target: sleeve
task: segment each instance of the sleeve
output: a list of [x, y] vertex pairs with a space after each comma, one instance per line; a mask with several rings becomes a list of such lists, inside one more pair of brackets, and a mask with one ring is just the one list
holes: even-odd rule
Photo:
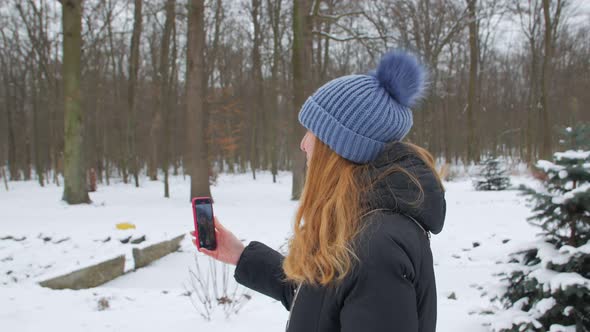
[[361, 264], [356, 279], [352, 283], [349, 290], [344, 298], [340, 316], [341, 332], [382, 331], [415, 332], [419, 331], [419, 324], [416, 299], [416, 293], [412, 281], [415, 275], [411, 260], [405, 252], [393, 239], [388, 238], [383, 248], [383, 239], [378, 239], [381, 244], [371, 245], [370, 255], [364, 259], [361, 256]]
[[294, 294], [295, 285], [285, 280], [286, 278], [282, 268], [284, 258], [281, 254], [262, 243], [253, 241], [245, 248], [238, 261], [234, 275], [235, 280], [242, 285], [256, 291], [275, 299], [281, 302], [289, 311]]

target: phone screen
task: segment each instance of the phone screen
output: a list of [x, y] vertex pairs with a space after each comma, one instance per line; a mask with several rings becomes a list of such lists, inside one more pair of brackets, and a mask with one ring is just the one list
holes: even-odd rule
[[214, 226], [213, 213], [211, 203], [206, 201], [195, 201], [195, 211], [197, 218], [197, 222], [199, 242], [200, 247], [212, 250], [216, 249], [215, 229]]

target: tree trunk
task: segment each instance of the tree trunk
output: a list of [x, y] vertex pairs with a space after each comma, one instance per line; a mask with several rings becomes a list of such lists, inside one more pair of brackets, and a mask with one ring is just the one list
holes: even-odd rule
[[[330, 42], [330, 38], [326, 35], [324, 42], [324, 48], [322, 65], [318, 84], [324, 84], [327, 80], [327, 76], [329, 64], [330, 56], [329, 48]], [[334, 9], [334, 1], [328, 1], [328, 13], [332, 13]], [[331, 28], [332, 24], [328, 21], [326, 24], [326, 33], [329, 35], [331, 32]]]
[[62, 73], [64, 84], [64, 140], [65, 144], [64, 151], [64, 185], [63, 200], [70, 204], [90, 203], [86, 186], [84, 162], [82, 156], [82, 124], [83, 112], [81, 106], [80, 81], [81, 73], [81, 54], [82, 46], [81, 31], [82, 15], [81, 0], [63, 0], [62, 5], [63, 52], [63, 64]]
[[32, 93], [31, 97], [32, 101], [33, 119], [33, 151], [34, 163], [35, 171], [37, 175], [37, 180], [41, 187], [45, 186], [44, 185], [44, 172], [41, 159], [41, 149], [42, 151], [41, 142], [44, 140], [39, 137], [41, 132], [39, 123], [39, 119], [40, 115], [38, 94], [37, 87], [38, 82], [34, 82], [32, 88]]
[[136, 130], [137, 126], [136, 121], [136, 89], [138, 76], [139, 58], [140, 48], [139, 48], [141, 32], [142, 32], [142, 0], [135, 0], [133, 32], [132, 33], [129, 66], [129, 77], [127, 103], [128, 108], [127, 113], [127, 140], [126, 144], [128, 163], [130, 170], [133, 175], [136, 187], [139, 187], [139, 167], [136, 146]]
[[[16, 97], [16, 92], [13, 96], [9, 92], [10, 90], [15, 91], [16, 87], [11, 88], [6, 84], [6, 96], [8, 96], [5, 101], [6, 103], [6, 114], [8, 141], [8, 168], [10, 175], [10, 180], [13, 181], [20, 180], [20, 173], [17, 166], [17, 158], [15, 136], [14, 123], [12, 115], [13, 109], [12, 105], [16, 104], [15, 103]], [[4, 81], [8, 83], [8, 80]]]
[[253, 178], [256, 179], [256, 171], [259, 167], [259, 160], [260, 158], [259, 147], [261, 132], [260, 119], [260, 115], [264, 116], [263, 111], [264, 106], [263, 99], [264, 101], [262, 74], [262, 66], [260, 50], [261, 42], [261, 26], [260, 19], [261, 15], [260, 10], [261, 4], [261, 0], [252, 0], [252, 10], [251, 12], [253, 27], [254, 25], [252, 55], [252, 79], [253, 77], [252, 93], [254, 101], [251, 106], [251, 129], [250, 162]]
[[[452, 107], [450, 104], [449, 98], [445, 98], [445, 101], [443, 107], [443, 124], [442, 122], [443, 140], [444, 154], [445, 164], [450, 164], [452, 161], [452, 152], [451, 150], [453, 145], [451, 132], [450, 128], [451, 128], [450, 111]], [[446, 89], [447, 95], [450, 95], [450, 92], [452, 84], [452, 78], [456, 72], [455, 67], [456, 58], [455, 60], [456, 52], [455, 54], [452, 44], [450, 48], [449, 63], [449, 71], [447, 79], [447, 85]]]
[[170, 40], [172, 32], [172, 28], [175, 23], [175, 0], [168, 0], [166, 3], [166, 17], [161, 45], [158, 82], [158, 90], [157, 109], [160, 113], [163, 121], [163, 125], [160, 130], [162, 137], [160, 144], [160, 166], [164, 174], [164, 197], [169, 198], [169, 192], [168, 174], [170, 154], [169, 149], [171, 132], [170, 127], [171, 123], [170, 118], [170, 93], [169, 70]]
[[269, 0], [267, 2], [273, 35], [273, 56], [271, 72], [271, 84], [272, 88], [271, 93], [271, 100], [272, 100], [269, 111], [269, 134], [268, 134], [270, 153], [271, 171], [273, 179], [273, 183], [276, 183], [276, 177], [278, 173], [278, 166], [277, 131], [278, 122], [276, 115], [279, 108], [279, 90], [278, 69], [280, 58], [280, 17], [282, 0], [275, 1]]
[[293, 0], [293, 33], [292, 56], [293, 84], [294, 93], [293, 100], [292, 124], [291, 147], [291, 155], [293, 162], [293, 172], [292, 191], [291, 195], [293, 200], [299, 199], [305, 182], [305, 170], [306, 162], [305, 155], [300, 151], [299, 146], [300, 140], [305, 133], [305, 129], [298, 123], [298, 113], [306, 98], [310, 94], [311, 88], [311, 45], [312, 41], [311, 36], [311, 29], [312, 23], [309, 15], [311, 7], [309, 0]]
[[[106, 1], [107, 36], [109, 48], [109, 55], [112, 73], [113, 77], [112, 86], [113, 95], [112, 96], [113, 107], [118, 114], [121, 110], [121, 102], [119, 82], [121, 80], [118, 78], [123, 76], [123, 70], [121, 66], [122, 58], [117, 61], [116, 52], [116, 48], [114, 43], [113, 24], [112, 24], [114, 12], [114, 8], [112, 0]], [[124, 155], [125, 151], [124, 144], [115, 144], [113, 151], [113, 156], [115, 160], [115, 166], [123, 178], [123, 183], [128, 183], [127, 164], [127, 156]], [[120, 121], [114, 121], [114, 132], [110, 133], [116, 142], [124, 141], [126, 137], [126, 133], [124, 127]]]
[[[543, 9], [545, 25], [544, 42], [544, 54], [542, 70], [541, 108], [541, 118], [543, 129], [543, 134], [541, 152], [541, 157], [548, 160], [551, 156], [551, 150], [552, 134], [549, 115], [549, 104], [548, 100], [550, 73], [553, 48], [553, 35], [552, 37], [553, 25], [558, 21], [558, 14], [554, 18], [554, 22], [551, 21], [550, 4], [550, 0], [543, 0]], [[558, 0], [558, 5], [557, 13], [559, 13], [560, 0]]]
[[477, 162], [479, 158], [477, 156], [479, 149], [476, 134], [475, 135], [477, 127], [475, 114], [478, 108], [477, 93], [479, 51], [478, 46], [478, 26], [476, 18], [476, 6], [477, 0], [467, 0], [469, 17], [469, 34], [470, 56], [469, 89], [468, 87], [467, 114], [468, 137], [467, 148], [467, 160]]
[[208, 116], [204, 104], [206, 95], [204, 49], [205, 45], [204, 4], [204, 0], [190, 0], [189, 5], [187, 47], [186, 92], [187, 132], [187, 147], [186, 156], [191, 182], [190, 198], [200, 196], [211, 196], [209, 184], [209, 168], [207, 138]]
[[536, 92], [537, 66], [537, 53], [534, 38], [531, 42], [531, 76], [529, 90], [529, 97], [527, 111], [527, 141], [526, 162], [530, 164], [534, 158], [534, 149], [535, 143], [534, 141], [536, 124], [534, 113], [535, 115], [537, 96]]

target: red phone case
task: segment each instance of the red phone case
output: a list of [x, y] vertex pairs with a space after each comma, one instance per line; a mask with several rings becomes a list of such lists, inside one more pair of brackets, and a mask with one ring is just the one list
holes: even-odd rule
[[[213, 206], [213, 199], [210, 197], [193, 197], [191, 201], [194, 220], [195, 234], [196, 241], [195, 242], [197, 246], [198, 249], [200, 249], [200, 244], [198, 231], [197, 222], [196, 207], [195, 207], [197, 199], [198, 200], [207, 199], [211, 201], [211, 211], [213, 216], [214, 216], [213, 209], [212, 204]], [[213, 224], [215, 228], [215, 218], [213, 218]], [[215, 240], [217, 243], [216, 234], [214, 234]]]

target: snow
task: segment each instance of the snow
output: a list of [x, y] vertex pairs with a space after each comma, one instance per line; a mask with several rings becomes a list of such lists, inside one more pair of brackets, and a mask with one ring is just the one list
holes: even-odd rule
[[[51, 186], [41, 188], [33, 182], [12, 182], [8, 192], [0, 192], [0, 219], [4, 225], [0, 231], [0, 238], [11, 236], [18, 239], [25, 237], [23, 241], [5, 240], [0, 241], [0, 260], [7, 260], [8, 264], [0, 264], [0, 285], [24, 281], [33, 283], [72, 271], [88, 265], [124, 254], [127, 259], [126, 267], [132, 267], [131, 251], [133, 247], [140, 247], [171, 238], [187, 232], [186, 223], [182, 222], [186, 213], [188, 204], [179, 199], [167, 201], [158, 197], [156, 189], [160, 187], [157, 183], [146, 183], [145, 187], [137, 190], [129, 190], [132, 186], [115, 185], [108, 187], [101, 187], [99, 191], [91, 195], [94, 202], [89, 205], [69, 206], [60, 200], [62, 188]], [[139, 238], [145, 234], [147, 241], [138, 245], [124, 244], [119, 241], [131, 236], [131, 240]], [[121, 222], [130, 222], [136, 224], [137, 229], [119, 230], [114, 226]], [[9, 276], [6, 271], [13, 271]]]
[[563, 313], [565, 316], [570, 316], [574, 311], [574, 307], [572, 306], [566, 306], [568, 307], [564, 308]]
[[[163, 199], [163, 183], [146, 181], [138, 188], [120, 183], [99, 187], [97, 193], [91, 193], [92, 205], [68, 206], [60, 201], [62, 188], [51, 185], [42, 188], [33, 182], [9, 182], [10, 191], [0, 191], [0, 236], [26, 237], [24, 241], [0, 240], [0, 320], [4, 329], [10, 331], [135, 331], [145, 332], [166, 330], [185, 331], [208, 329], [219, 331], [284, 331], [288, 313], [278, 302], [251, 291], [252, 297], [237, 314], [227, 318], [221, 307], [214, 311], [210, 323], [201, 317], [186, 294], [190, 283], [188, 269], [195, 269], [195, 255], [207, 268], [209, 259], [196, 252], [187, 237], [182, 243], [180, 250], [153, 263], [96, 288], [78, 291], [45, 289], [35, 284], [39, 279], [86, 264], [92, 259], [101, 259], [128, 252], [131, 247], [116, 240], [129, 236], [137, 237], [144, 235], [151, 242], [185, 233], [193, 228], [192, 214], [188, 197], [189, 180], [179, 176], [170, 178], [171, 199]], [[498, 316], [491, 316], [485, 312], [495, 309], [487, 298], [503, 289], [494, 274], [507, 270], [515, 264], [508, 263], [511, 253], [535, 243], [538, 230], [525, 221], [531, 213], [523, 197], [516, 191], [480, 192], [473, 190], [470, 179], [445, 183], [447, 204], [447, 222], [441, 234], [433, 236], [431, 241], [437, 282], [438, 302], [437, 331], [488, 331], [492, 321], [507, 324], [515, 318], [526, 320], [525, 313], [506, 312]], [[275, 185], [269, 173], [259, 173], [255, 182], [249, 174], [220, 176], [217, 184], [211, 188], [215, 201], [214, 211], [223, 224], [245, 242], [259, 240], [276, 249], [283, 247], [290, 233], [297, 203], [290, 200], [291, 173], [281, 173]], [[136, 224], [136, 229], [121, 231], [114, 227], [119, 221]], [[512, 183], [534, 185], [531, 178], [513, 177]], [[231, 266], [228, 270], [230, 288], [234, 286]], [[556, 285], [570, 282], [574, 279], [556, 280]], [[99, 309], [99, 303], [108, 302], [108, 308]], [[110, 236], [112, 240], [104, 243], [96, 240], [103, 240]], [[53, 243], [68, 237], [66, 241]]]
[[491, 331], [499, 331], [504, 329], [508, 329], [512, 328], [512, 325], [525, 324], [531, 324], [538, 329], [542, 327], [541, 323], [527, 314], [526, 312], [520, 310], [514, 309], [509, 309], [498, 314], [494, 318], [490, 323], [490, 327]]
[[565, 167], [560, 165], [557, 165], [549, 161], [545, 160], [539, 160], [536, 165], [538, 169], [539, 168], [542, 169], [546, 173], [550, 171], [556, 172], [560, 172], [560, 171], [565, 169]]
[[[530, 243], [524, 243], [522, 247], [518, 248], [515, 252], [520, 252], [535, 248], [538, 250], [537, 255], [541, 261], [537, 264], [533, 266], [517, 266], [516, 268], [521, 270], [526, 273], [529, 273], [529, 277], [536, 279], [539, 283], [544, 284], [544, 291], [550, 291], [553, 293], [559, 290], [563, 290], [569, 286], [576, 285], [590, 289], [590, 280], [585, 278], [578, 273], [562, 272], [561, 273], [547, 268], [549, 263], [558, 264], [564, 264], [569, 261], [572, 256], [590, 251], [590, 242], [582, 246], [575, 248], [571, 246], [565, 245], [558, 250], [551, 244], [542, 240], [538, 240]], [[520, 309], [522, 305], [514, 303], [513, 308]]]
[[557, 303], [555, 299], [553, 298], [545, 298], [536, 303], [533, 309], [536, 313], [532, 317], [538, 318], [540, 317], [552, 308]]
[[523, 297], [523, 298], [516, 300], [513, 305], [512, 308], [521, 310], [524, 306], [529, 304], [529, 298], [527, 297]]
[[[522, 306], [526, 301], [526, 297], [515, 302], [512, 308], [499, 313], [490, 324], [491, 330], [494, 331], [499, 331], [505, 329], [510, 329], [512, 325], [525, 324], [532, 324], [535, 328], [540, 329], [543, 325], [536, 319], [538, 319], [549, 310], [553, 308], [557, 301], [553, 298], [546, 298], [539, 301], [527, 312], [521, 310]], [[557, 330], [560, 331], [567, 331], [565, 330]]]
[[540, 283], [544, 284], [545, 286], [555, 277], [560, 273], [557, 272], [549, 269], [536, 267], [532, 269], [532, 271], [529, 276], [532, 278], [534, 278]]
[[570, 326], [565, 326], [557, 324], [554, 324], [550, 326], [550, 328], [549, 332], [576, 332], [576, 328], [574, 325]]
[[564, 193], [560, 195], [557, 195], [552, 198], [552, 203], [557, 204], [565, 204], [570, 200], [574, 198], [577, 194], [586, 194], [588, 190], [589, 192], [590, 190], [590, 183], [585, 183], [580, 185], [576, 188], [570, 191]]
[[555, 275], [549, 280], [545, 286], [545, 288], [550, 289], [552, 293], [553, 293], [559, 290], [564, 290], [568, 287], [576, 285], [588, 289], [590, 292], [590, 281], [579, 274], [574, 272], [562, 272]]
[[587, 242], [586, 244], [576, 248], [568, 245], [565, 245], [560, 248], [557, 254], [554, 254], [548, 257], [547, 261], [559, 265], [565, 264], [570, 260], [572, 256], [579, 254], [590, 254], [590, 242]]
[[589, 158], [590, 156], [590, 151], [576, 150], [567, 150], [569, 151], [562, 152], [558, 152], [554, 154], [556, 160], [567, 159], [575, 160], [577, 159], [584, 160]]
[[571, 246], [567, 245], [562, 246], [559, 250], [560, 253], [565, 254], [569, 254], [573, 255], [577, 253], [581, 253], [590, 254], [590, 242], [589, 240], [586, 244], [576, 248], [576, 247]]

